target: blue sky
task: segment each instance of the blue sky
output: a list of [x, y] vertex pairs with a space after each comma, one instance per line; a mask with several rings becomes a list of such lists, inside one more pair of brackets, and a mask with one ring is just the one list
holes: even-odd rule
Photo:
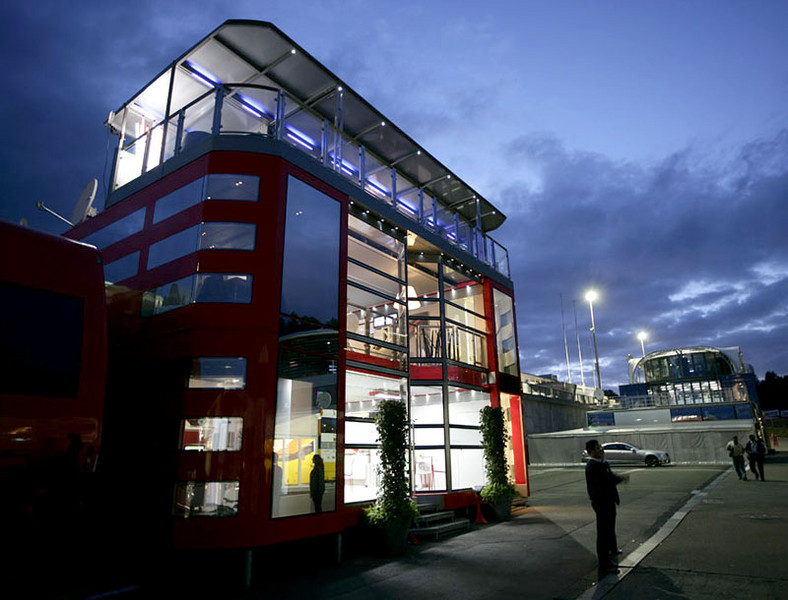
[[509, 220], [492, 235], [509, 249], [516, 295], [521, 366], [526, 372], [567, 377], [559, 300], [563, 296], [573, 382], [580, 381], [572, 304], [576, 300], [586, 383], [591, 381], [589, 313], [583, 294], [592, 285], [600, 294], [595, 310], [603, 385], [607, 388], [626, 382], [626, 355], [640, 353], [637, 331], [647, 330], [646, 351], [690, 345], [740, 346], [761, 379], [767, 370], [788, 375], [788, 60], [788, 3], [777, 1], [619, 1], [359, 2], [252, 1], [191, 2], [10, 2], [0, 9], [0, 66], [4, 75], [0, 97], [4, 128], [0, 167], [4, 189], [0, 217], [58, 234], [63, 228], [58, 220], [34, 209], [37, 200], [66, 215], [90, 177], [104, 178], [109, 137], [103, 124], [108, 115], [170, 62], [229, 17], [271, 21], [367, 99], [390, 119], [505, 213]]

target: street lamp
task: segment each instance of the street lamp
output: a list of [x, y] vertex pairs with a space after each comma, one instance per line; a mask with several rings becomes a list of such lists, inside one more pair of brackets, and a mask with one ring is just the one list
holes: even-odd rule
[[640, 341], [641, 344], [642, 356], [645, 357], [645, 352], [644, 341], [647, 337], [647, 333], [643, 331], [639, 331], [641, 332], [638, 332], [637, 337]]
[[586, 293], [585, 298], [589, 304], [591, 319], [591, 329], [593, 337], [595, 358], [595, 366], [597, 379], [597, 383], [600, 389], [602, 389], [601, 377], [600, 372], [598, 352], [595, 324], [593, 306], [593, 302], [598, 298], [597, 294], [594, 290], [590, 290]]

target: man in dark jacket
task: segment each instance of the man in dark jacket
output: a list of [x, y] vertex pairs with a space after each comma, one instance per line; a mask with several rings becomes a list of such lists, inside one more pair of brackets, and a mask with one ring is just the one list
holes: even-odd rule
[[756, 480], [761, 479], [759, 480], [765, 481], [764, 470], [764, 459], [766, 452], [765, 446], [761, 440], [751, 433], [749, 436], [749, 442], [746, 444], [745, 449], [749, 460], [750, 470], [755, 476]]
[[586, 450], [590, 458], [587, 462], [585, 472], [588, 494], [596, 514], [597, 536], [596, 544], [600, 575], [619, 572], [611, 560], [622, 552], [618, 547], [615, 533], [616, 507], [620, 502], [617, 487], [618, 483], [627, 481], [627, 477], [618, 476], [612, 472], [609, 465], [604, 459], [604, 451], [597, 440], [589, 440], [586, 444]]

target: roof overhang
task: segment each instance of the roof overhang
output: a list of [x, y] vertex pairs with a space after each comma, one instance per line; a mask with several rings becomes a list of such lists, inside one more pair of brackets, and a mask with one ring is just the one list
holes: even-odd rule
[[111, 113], [107, 124], [120, 130], [124, 109], [133, 105], [163, 120], [205, 93], [206, 88], [194, 76], [194, 72], [186, 63], [199, 65], [223, 84], [271, 85], [279, 88], [313, 113], [336, 124], [338, 91], [342, 92], [343, 107], [341, 128], [344, 134], [360, 143], [383, 164], [396, 169], [417, 187], [434, 196], [445, 207], [457, 213], [469, 223], [476, 225], [477, 216], [481, 216], [481, 229], [486, 232], [496, 229], [506, 218], [500, 211], [431, 155], [338, 77], [316, 60], [271, 23], [251, 20], [228, 20], [171, 64], [115, 112]]

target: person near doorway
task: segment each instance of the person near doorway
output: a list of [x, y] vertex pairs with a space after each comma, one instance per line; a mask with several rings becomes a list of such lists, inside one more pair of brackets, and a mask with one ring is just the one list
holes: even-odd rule
[[316, 513], [322, 513], [322, 501], [325, 489], [324, 463], [322, 458], [319, 454], [314, 454], [313, 459], [313, 468], [310, 474], [310, 495], [312, 499]]

